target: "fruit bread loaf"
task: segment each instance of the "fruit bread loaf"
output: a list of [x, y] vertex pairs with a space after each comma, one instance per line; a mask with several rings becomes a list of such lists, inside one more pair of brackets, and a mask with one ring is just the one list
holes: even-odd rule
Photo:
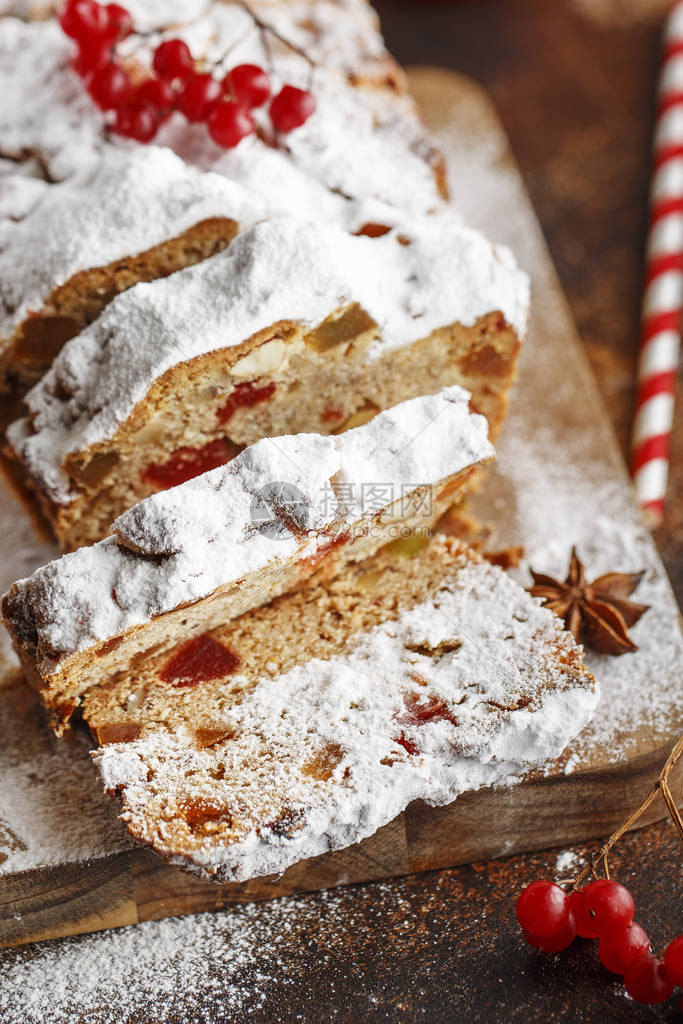
[[170, 149], [143, 146], [128, 152], [112, 148], [95, 167], [52, 186], [41, 179], [19, 173], [2, 175], [0, 184], [0, 383], [30, 382], [40, 377], [67, 340], [95, 319], [114, 296], [139, 281], [154, 279], [195, 263], [229, 245], [240, 224], [254, 222], [261, 212], [240, 186], [220, 175], [202, 172], [180, 160]]
[[515, 780], [528, 768], [555, 756], [588, 720], [598, 700], [595, 681], [582, 664], [581, 650], [556, 616], [542, 607], [498, 567], [491, 566], [458, 541], [436, 537], [412, 558], [395, 554], [399, 540], [366, 561], [347, 565], [334, 580], [311, 580], [307, 586], [189, 641], [179, 630], [175, 649], [143, 658], [132, 674], [89, 691], [82, 711], [101, 747], [93, 754], [106, 788], [122, 800], [122, 817], [134, 837], [174, 863], [220, 882], [278, 873], [299, 860], [343, 847], [369, 836], [417, 798], [437, 806], [451, 801], [464, 791]]
[[[215, 4], [179, 12], [188, 23], [179, 27], [170, 7], [164, 20], [172, 36], [188, 37], [196, 59], [207, 62], [219, 77], [226, 52], [237, 62], [252, 61], [268, 66], [273, 83], [307, 80], [313, 60], [317, 110], [308, 123], [289, 135], [269, 136], [265, 125], [233, 151], [223, 150], [210, 140], [205, 125], [189, 125], [178, 112], [165, 121], [153, 145], [140, 145], [112, 134], [108, 118], [95, 104], [71, 65], [75, 47], [53, 19], [29, 25], [14, 18], [0, 19], [0, 151], [6, 162], [15, 161], [14, 192], [23, 189], [22, 208], [0, 222], [0, 383], [16, 385], [39, 377], [59, 348], [123, 289], [194, 263], [229, 244], [238, 227], [252, 225], [255, 216], [283, 212], [336, 222], [351, 232], [389, 230], [399, 213], [425, 213], [440, 206], [445, 188], [442, 162], [405, 92], [404, 78], [385, 50], [369, 5], [355, 0], [345, 3]], [[126, 39], [116, 47], [136, 82], [149, 75], [154, 47], [163, 39], [163, 33]], [[141, 4], [133, 14], [139, 27], [165, 27], [160, 5]], [[257, 11], [277, 29], [271, 33], [254, 20]]]
[[135, 674], [137, 661], [152, 649], [159, 652], [177, 643], [178, 634], [192, 638], [296, 586], [318, 571], [333, 575], [345, 564], [368, 556], [388, 541], [407, 532], [423, 535], [461, 492], [474, 468], [493, 456], [485, 418], [468, 410], [468, 395], [456, 386], [383, 412], [367, 424], [334, 437], [306, 434], [262, 440], [239, 454], [231, 463], [143, 501], [113, 522], [113, 537], [55, 560], [13, 586], [3, 600], [3, 616], [30, 681], [37, 687], [60, 732], [89, 688], [115, 676]]
[[446, 212], [405, 221], [401, 229], [377, 238], [354, 237], [337, 225], [274, 216], [240, 233], [227, 250], [164, 279], [137, 285], [117, 297], [94, 323], [66, 345], [50, 370], [26, 397], [29, 414], [7, 432], [11, 450], [25, 468], [64, 551], [103, 538], [114, 518], [146, 496], [223, 463], [261, 437], [303, 432], [336, 433], [381, 410], [444, 385], [463, 384], [471, 389], [474, 408], [487, 416], [494, 439], [503, 418], [527, 308], [527, 282], [507, 250], [497, 250]]

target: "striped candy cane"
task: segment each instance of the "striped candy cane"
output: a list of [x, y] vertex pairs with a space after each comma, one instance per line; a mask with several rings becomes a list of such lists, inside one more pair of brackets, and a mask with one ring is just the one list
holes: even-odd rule
[[651, 209], [646, 258], [646, 270], [637, 383], [636, 409], [632, 440], [632, 472], [638, 501], [651, 525], [657, 525], [662, 519], [668, 472], [670, 435], [673, 423], [675, 382], [679, 355], [681, 324], [683, 309], [683, 0], [679, 0], [672, 8], [666, 28], [659, 88], [659, 101], [655, 132], [653, 177], [651, 187]]

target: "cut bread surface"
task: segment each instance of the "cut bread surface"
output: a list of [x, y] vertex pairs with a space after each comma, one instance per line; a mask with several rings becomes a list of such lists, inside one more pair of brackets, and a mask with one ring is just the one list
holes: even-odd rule
[[153, 647], [168, 648], [181, 625], [187, 636], [197, 635], [299, 585], [322, 567], [332, 576], [346, 563], [366, 557], [403, 532], [425, 532], [462, 492], [473, 469], [493, 456], [485, 418], [468, 410], [469, 396], [456, 386], [384, 411], [367, 424], [334, 437], [303, 435], [265, 439], [245, 450], [227, 465], [151, 497], [119, 517], [113, 525], [114, 536], [52, 562], [12, 587], [3, 602], [4, 619], [28, 674], [62, 728], [86, 690], [114, 674], [131, 671], [137, 656]]
[[202, 172], [186, 164], [169, 150], [154, 147], [140, 147], [127, 151], [110, 148], [97, 165], [63, 182], [52, 184], [18, 173], [2, 176], [2, 191], [9, 191], [12, 201], [0, 205], [0, 382], [29, 382], [40, 377], [67, 341], [95, 319], [115, 295], [139, 282], [162, 277], [216, 253], [229, 244], [241, 224], [252, 224], [262, 212], [260, 208], [239, 186], [219, 175]]
[[140, 660], [136, 674], [95, 689], [85, 698], [84, 717], [102, 746], [94, 755], [106, 787], [121, 796], [124, 820], [133, 836], [173, 862], [216, 880], [237, 880], [282, 871], [296, 861], [360, 841], [397, 815], [415, 798], [441, 805], [467, 790], [514, 779], [532, 765], [555, 756], [589, 719], [597, 701], [596, 684], [581, 662], [581, 651], [556, 617], [544, 609], [504, 573], [455, 540], [437, 537], [413, 557], [400, 556], [394, 544], [365, 562], [349, 565], [333, 580], [311, 580], [306, 587], [191, 641], [179, 641], [175, 649]]
[[66, 346], [47, 375], [27, 396], [29, 418], [14, 425], [8, 433], [11, 448], [26, 470], [64, 549], [105, 537], [111, 520], [148, 494], [229, 459], [244, 446], [268, 435], [340, 431], [377, 411], [448, 384], [472, 384], [473, 406], [488, 417], [494, 437], [504, 416], [528, 301], [527, 281], [506, 250], [497, 250], [448, 214], [421, 219], [379, 238], [351, 237], [338, 227], [283, 217], [265, 221], [241, 233], [225, 251], [167, 279], [135, 287], [116, 298], [97, 321]]
[[[265, 115], [258, 132], [231, 151], [215, 147], [206, 130], [173, 114], [150, 145], [139, 145], [113, 137], [69, 63], [73, 47], [53, 19], [31, 25], [11, 17], [0, 21], [0, 89], [9, 100], [0, 112], [0, 133], [13, 196], [0, 232], [0, 372], [19, 389], [42, 374], [55, 355], [54, 369], [28, 400], [28, 416], [12, 428], [9, 447], [65, 552], [105, 537], [113, 517], [160, 489], [222, 464], [264, 435], [341, 431], [398, 402], [456, 383], [468, 386], [494, 437], [504, 416], [528, 302], [528, 283], [507, 250], [490, 246], [446, 204], [443, 164], [406, 91], [404, 76], [384, 48], [374, 13], [365, 2], [287, 4], [267, 1], [252, 5], [268, 33], [241, 4], [211, 3], [168, 28], [211, 66], [240, 39], [240, 59], [267, 65], [275, 91], [284, 83], [308, 85], [309, 56], [315, 64], [316, 114], [286, 139], [273, 136]], [[146, 75], [154, 43], [138, 40], [120, 43], [122, 55]], [[159, 24], [160, 13], [149, 11], [140, 24]]]

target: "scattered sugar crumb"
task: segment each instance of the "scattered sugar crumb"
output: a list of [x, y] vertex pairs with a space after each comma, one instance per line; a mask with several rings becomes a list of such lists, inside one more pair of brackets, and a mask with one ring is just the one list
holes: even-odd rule
[[[0, 952], [0, 1021], [4, 1024], [186, 1024], [235, 1024], [256, 1017], [259, 1021], [293, 1020], [295, 1008], [287, 1004], [287, 991], [310, 972], [312, 955], [332, 977], [335, 959], [348, 953], [349, 937], [362, 922], [411, 922], [413, 930], [393, 929], [396, 943], [412, 943], [420, 923], [444, 897], [438, 890], [427, 894], [423, 908], [415, 906], [401, 881], [295, 897], [238, 906], [224, 912], [169, 919], [106, 932]], [[275, 990], [283, 1016], [264, 1015]]]
[[563, 850], [557, 854], [555, 866], [555, 875], [558, 877], [563, 877], [570, 874], [584, 862], [585, 858], [573, 850]]

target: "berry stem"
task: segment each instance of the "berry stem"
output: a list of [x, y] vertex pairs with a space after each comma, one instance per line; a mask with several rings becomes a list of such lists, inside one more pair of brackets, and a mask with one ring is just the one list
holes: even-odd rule
[[315, 63], [311, 57], [303, 50], [284, 36], [270, 24], [261, 19], [244, 0], [232, 0], [236, 5], [242, 7], [249, 15], [262, 33], [269, 33], [284, 45], [300, 56], [308, 63], [310, 67], [315, 68]]
[[[270, 67], [274, 66], [269, 34], [304, 60], [309, 65], [309, 79], [307, 89], [311, 91], [316, 64], [309, 54], [282, 34], [270, 24], [259, 17], [245, 0], [233, 0], [234, 4], [244, 9], [260, 32], [267, 62]], [[226, 53], [218, 64], [224, 63]]]
[[586, 867], [582, 870], [573, 882], [573, 890], [579, 889], [584, 879], [591, 873], [595, 876], [597, 864], [602, 860], [606, 877], [610, 878], [607, 860], [608, 852], [642, 815], [661, 792], [675, 826], [683, 839], [683, 820], [674, 799], [669, 786], [669, 778], [673, 769], [683, 753], [683, 734], [673, 748], [655, 783], [648, 794], [636, 810], [615, 830]]
[[[261, 30], [259, 25], [255, 24], [246, 29], [244, 33], [231, 42], [220, 58], [208, 66], [222, 71], [225, 63], [227, 59], [234, 50], [246, 40], [255, 29], [260, 32]], [[264, 42], [264, 50], [268, 56], [266, 47]]]
[[611, 876], [610, 875], [609, 865], [608, 864], [607, 851], [605, 851], [603, 855], [603, 865], [604, 875], [607, 880], [609, 880]]

